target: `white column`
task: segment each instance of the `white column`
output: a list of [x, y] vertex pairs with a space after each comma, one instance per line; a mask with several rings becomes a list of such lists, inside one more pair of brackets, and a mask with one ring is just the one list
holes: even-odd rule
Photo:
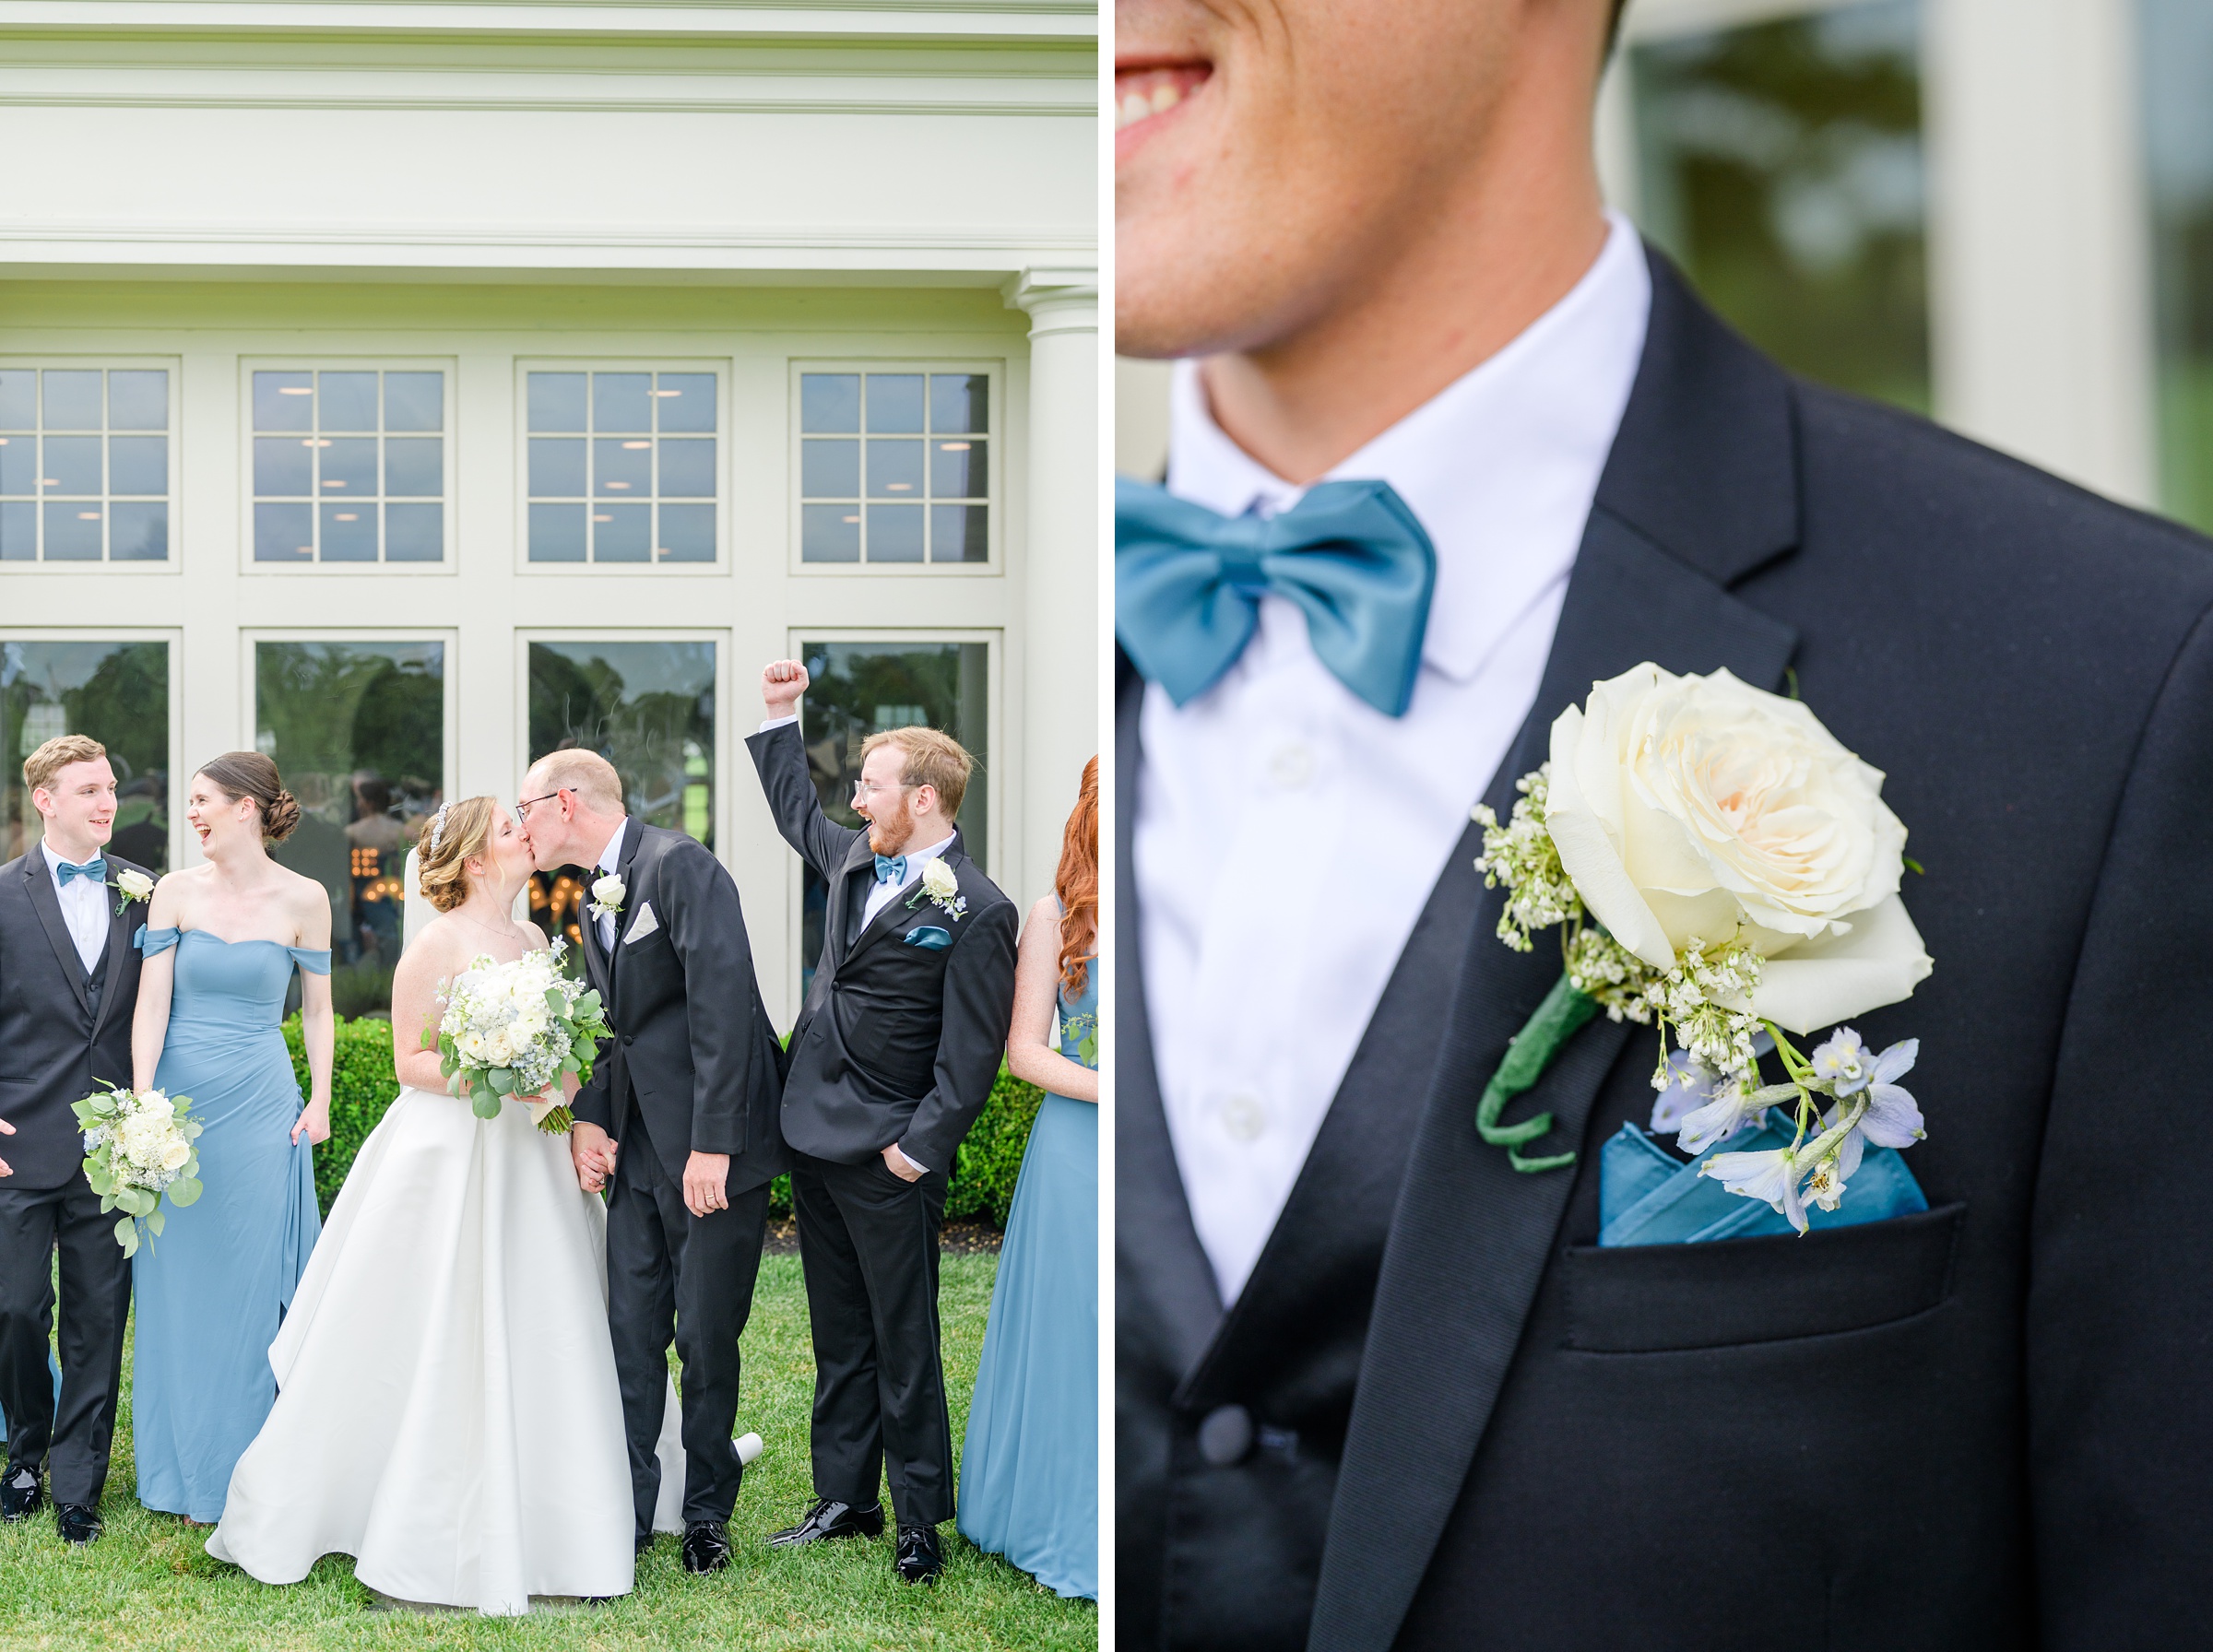
[[1002, 288], [1005, 301], [1031, 317], [1022, 648], [1010, 658], [1009, 686], [1022, 696], [1020, 794], [1013, 799], [1021, 821], [1019, 878], [1009, 892], [1024, 905], [1050, 891], [1066, 819], [1075, 800], [1082, 766], [1098, 749], [1097, 644], [1098, 278], [1095, 267], [1028, 268]]

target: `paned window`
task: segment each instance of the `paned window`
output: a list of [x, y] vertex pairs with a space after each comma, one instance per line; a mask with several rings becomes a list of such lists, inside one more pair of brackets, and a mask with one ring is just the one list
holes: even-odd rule
[[[625, 810], [646, 823], [681, 832], [714, 848], [716, 731], [716, 645], [712, 640], [533, 640], [527, 644], [529, 760], [577, 746], [598, 751], [614, 765], [623, 784]], [[588, 872], [574, 867], [538, 873], [530, 892], [534, 921], [581, 946], [578, 914], [587, 897]]]
[[333, 917], [333, 997], [339, 1014], [388, 1013], [393, 973], [402, 946], [405, 860], [423, 820], [444, 799], [446, 645], [441, 641], [258, 641], [254, 646], [256, 748], [272, 759], [302, 808], [300, 825], [273, 854], [279, 862], [322, 883], [329, 893]]
[[170, 648], [164, 641], [83, 641], [0, 637], [0, 861], [11, 860], [29, 850], [42, 836], [43, 823], [22, 780], [21, 762], [47, 740], [71, 734], [86, 735], [103, 743], [118, 783], [118, 807], [110, 845], [118, 856], [158, 872], [167, 870], [169, 851]]
[[1870, 0], [1796, 16], [1646, 41], [1629, 53], [1638, 148], [1638, 216], [1642, 229], [1682, 265], [1709, 303], [1786, 367], [1817, 380], [1926, 413], [1931, 398], [1919, 0]]
[[45, 368], [0, 366], [0, 563], [160, 562], [169, 559], [172, 463], [171, 372], [163, 368]]
[[990, 376], [978, 372], [807, 372], [799, 374], [799, 497], [801, 560], [821, 563], [981, 563], [990, 560]]
[[527, 554], [531, 563], [712, 563], [716, 560], [719, 483], [717, 375], [711, 372], [532, 371], [526, 372]]
[[259, 564], [440, 563], [445, 557], [448, 458], [445, 439], [447, 375], [442, 370], [254, 370], [250, 374], [254, 560]]
[[[856, 830], [866, 824], [852, 807], [854, 785], [860, 775], [863, 743], [871, 733], [920, 724], [945, 732], [960, 742], [976, 762], [956, 820], [968, 857], [988, 869], [989, 644], [986, 643], [893, 640], [864, 642], [802, 642], [799, 649], [811, 679], [802, 702], [802, 734], [818, 797], [830, 818]], [[802, 895], [801, 997], [808, 990], [823, 946], [827, 885], [811, 867], [806, 872]]]

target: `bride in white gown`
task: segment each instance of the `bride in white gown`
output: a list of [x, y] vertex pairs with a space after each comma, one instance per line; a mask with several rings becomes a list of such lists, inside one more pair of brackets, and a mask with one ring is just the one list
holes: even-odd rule
[[[538, 1130], [526, 1103], [510, 1099], [491, 1121], [445, 1092], [436, 1051], [418, 1047], [437, 1016], [436, 985], [482, 954], [504, 962], [548, 944], [541, 931], [509, 915], [533, 865], [527, 839], [494, 799], [478, 796], [448, 807], [421, 857], [421, 891], [443, 914], [410, 938], [393, 982], [393, 1020], [400, 1094], [360, 1150], [269, 1353], [280, 1393], [264, 1427], [237, 1466], [207, 1552], [269, 1584], [299, 1582], [324, 1553], [351, 1554], [363, 1585], [402, 1600], [519, 1615], [533, 1597], [615, 1597], [632, 1589], [635, 1557], [631, 1480], [606, 1310], [605, 1215], [601, 1199], [580, 1189], [565, 1138]], [[679, 1531], [684, 1474], [673, 1392], [664, 1433], [657, 1529]]]

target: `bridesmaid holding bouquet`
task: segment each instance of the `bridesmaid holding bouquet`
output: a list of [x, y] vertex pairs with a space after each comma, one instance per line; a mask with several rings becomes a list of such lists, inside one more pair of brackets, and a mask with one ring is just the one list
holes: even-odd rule
[[[133, 1086], [192, 1098], [205, 1193], [193, 1206], [169, 1211], [160, 1238], [141, 1249], [134, 1265], [136, 1325], [133, 1408], [138, 1496], [145, 1506], [209, 1525], [221, 1516], [233, 1467], [262, 1425], [276, 1398], [268, 1351], [320, 1230], [309, 1145], [327, 1139], [334, 1031], [329, 984], [331, 911], [322, 885], [276, 864], [266, 851], [296, 827], [301, 810], [268, 758], [250, 750], [219, 756], [193, 775], [186, 811], [207, 864], [168, 875], [156, 889], [141, 942], [145, 959], [133, 1030]], [[303, 1028], [314, 1093], [304, 1105], [279, 1025], [295, 966], [303, 973]]]
[[965, 1436], [958, 1517], [959, 1530], [981, 1549], [999, 1553], [1062, 1597], [1097, 1598], [1097, 759], [1083, 770], [1079, 801], [1067, 824], [1054, 893], [1035, 903], [1021, 940], [1008, 1064], [1013, 1075], [1047, 1090], [1027, 1144], [1008, 1222]]

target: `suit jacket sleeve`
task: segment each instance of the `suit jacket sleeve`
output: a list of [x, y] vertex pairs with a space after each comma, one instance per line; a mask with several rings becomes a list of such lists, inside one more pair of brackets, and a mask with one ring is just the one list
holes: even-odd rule
[[1000, 901], [974, 914], [949, 955], [943, 985], [943, 1014], [932, 1089], [921, 1098], [898, 1147], [913, 1162], [949, 1175], [954, 1170], [957, 1148], [988, 1098], [1002, 1061], [1011, 1022], [1015, 970], [1018, 915], [1012, 903]]
[[2026, 1384], [2041, 1644], [2048, 1652], [2185, 1645], [2203, 1638], [2203, 1581], [2213, 1534], [2213, 1418], [2197, 1398], [2213, 1390], [2213, 1339], [2192, 1295], [2213, 1272], [2213, 1199], [2206, 1185], [2207, 1091], [2213, 1064], [2213, 842], [2205, 815], [2213, 793], [2213, 613], [2205, 614], [2179, 654], [2144, 732], [2113, 827], [2062, 1032], [2030, 1234]]
[[838, 825], [822, 811], [809, 769], [799, 724], [793, 723], [747, 737], [746, 745], [752, 757], [777, 828], [787, 843], [824, 878], [834, 879], [859, 832]]
[[681, 968], [693, 1080], [691, 1146], [692, 1151], [737, 1154], [746, 1150], [748, 1108], [773, 1103], [748, 1093], [749, 1053], [761, 1030], [754, 1025], [754, 970], [738, 891], [728, 873], [706, 848], [687, 838], [673, 844], [661, 863], [660, 880], [669, 942]]
[[613, 1132], [612, 1105], [612, 1068], [620, 1046], [611, 1038], [598, 1040], [592, 1078], [580, 1087], [571, 1104], [572, 1114], [577, 1120], [594, 1125], [611, 1136]]

